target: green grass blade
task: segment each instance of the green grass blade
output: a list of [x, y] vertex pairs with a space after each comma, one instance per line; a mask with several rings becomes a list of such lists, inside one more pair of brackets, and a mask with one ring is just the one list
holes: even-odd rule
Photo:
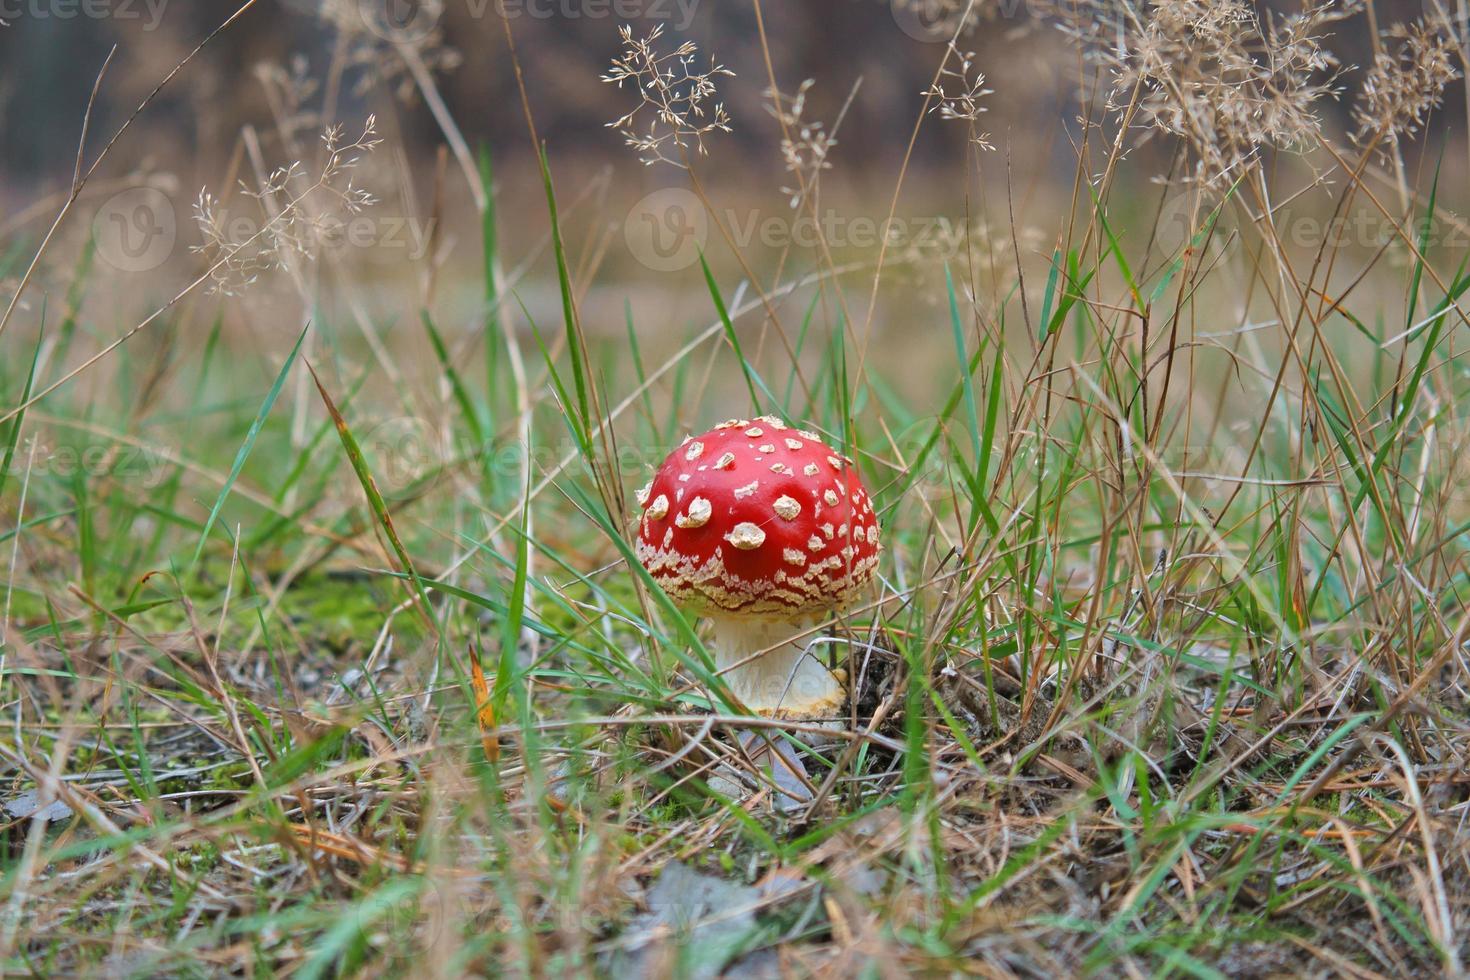
[[428, 310], [421, 310], [421, 321], [429, 337], [431, 346], [442, 370], [449, 382], [452, 394], [470, 431], [473, 442], [478, 451], [485, 445], [485, 436], [480, 424], [480, 420], [469, 392], [451, 358], [447, 347]]
[[588, 382], [584, 358], [583, 340], [577, 315], [563, 239], [560, 230], [555, 194], [546, 151], [544, 146], [539, 149], [538, 155], [550, 219], [550, 226], [563, 311], [567, 345], [577, 398], [576, 405], [579, 411], [579, 427], [584, 434], [589, 430], [591, 422]]
[[966, 426], [971, 439], [972, 459], [978, 463], [981, 447], [979, 414], [973, 384], [973, 372], [967, 368], [971, 361], [966, 352], [963, 330], [955, 288], [949, 264], [944, 265], [944, 274], [953, 341], [957, 356], [957, 363], [962, 367], [961, 384], [966, 411]]
[[199, 562], [217, 518], [242, 470], [281, 391], [310, 328], [309, 324], [303, 330], [288, 355], [248, 431], [244, 442], [237, 452], [229, 474], [208, 516], [191, 561], [191, 568]]
[[745, 355], [720, 291], [702, 250], [699, 257], [706, 284], [717, 311], [727, 340], [740, 366], [747, 388], [751, 402], [753, 415], [762, 415], [763, 411], [756, 389], [758, 380], [760, 388], [775, 402], [775, 397], [759, 378]]
[[394, 525], [392, 517], [372, 475], [359, 444], [309, 361], [305, 361], [321, 398], [336, 427], [341, 443], [366, 497], [372, 513], [412, 585], [413, 594], [419, 601], [419, 613], [431, 632], [437, 634], [438, 630], [433, 621], [432, 609], [425, 586]]
[[[3, 456], [0, 456], [0, 499], [3, 499], [6, 483], [13, 465], [15, 453], [26, 416], [26, 409], [22, 407], [12, 421], [6, 442]], [[42, 319], [43, 327], [35, 346], [19, 404], [25, 406], [30, 400], [34, 385], [36, 371], [44, 335], [44, 309]]]

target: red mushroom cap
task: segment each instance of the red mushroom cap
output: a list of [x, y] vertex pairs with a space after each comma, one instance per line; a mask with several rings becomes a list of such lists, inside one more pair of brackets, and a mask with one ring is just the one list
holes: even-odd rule
[[665, 459], [651, 483], [638, 493], [642, 514], [636, 548], [639, 559], [670, 596], [697, 610], [790, 619], [824, 611], [849, 600], [871, 580], [880, 549], [877, 516], [853, 462], [830, 449], [814, 433], [789, 427], [776, 418], [763, 417], [752, 420], [731, 420], [698, 437], [689, 438]]

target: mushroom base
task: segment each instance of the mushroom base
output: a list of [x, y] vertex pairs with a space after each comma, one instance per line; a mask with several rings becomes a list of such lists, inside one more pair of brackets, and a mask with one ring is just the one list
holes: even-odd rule
[[809, 639], [795, 640], [811, 625], [770, 619], [745, 619], [715, 614], [710, 616], [714, 627], [716, 666], [732, 693], [757, 715], [785, 719], [836, 716], [845, 702], [845, 690], [836, 677], [806, 648]]

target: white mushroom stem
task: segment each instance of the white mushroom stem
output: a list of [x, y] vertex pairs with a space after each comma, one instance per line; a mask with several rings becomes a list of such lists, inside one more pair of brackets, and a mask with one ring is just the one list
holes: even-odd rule
[[756, 714], [774, 717], [816, 717], [836, 715], [842, 707], [844, 692], [841, 683], [807, 647], [812, 637], [799, 637], [815, 621], [798, 622], [717, 614], [710, 617], [714, 626], [716, 665], [722, 679], [736, 697]]

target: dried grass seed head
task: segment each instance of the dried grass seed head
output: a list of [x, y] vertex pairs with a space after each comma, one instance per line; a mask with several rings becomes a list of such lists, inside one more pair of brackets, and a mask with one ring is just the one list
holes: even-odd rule
[[1437, 26], [1420, 20], [1407, 25], [1397, 25], [1383, 33], [1386, 39], [1399, 41], [1394, 51], [1380, 50], [1366, 76], [1353, 111], [1356, 141], [1364, 145], [1380, 142], [1391, 144], [1415, 134], [1442, 101], [1445, 89], [1462, 74], [1454, 63], [1454, 47]]
[[[431, 74], [455, 70], [464, 61], [461, 52], [446, 43], [443, 28], [446, 0], [418, 0], [413, 4], [371, 3], [364, 0], [322, 0], [317, 8], [319, 18], [337, 32], [344, 43], [345, 65], [361, 72], [353, 89], [356, 94], [365, 94], [378, 82], [382, 82], [402, 102], [413, 102], [418, 90], [410, 62], [415, 61]], [[396, 24], [390, 14], [408, 15], [406, 23]]]
[[1184, 140], [1195, 157], [1193, 180], [1219, 186], [1231, 181], [1264, 150], [1302, 151], [1321, 137], [1320, 103], [1339, 96], [1340, 63], [1325, 44], [1329, 25], [1360, 10], [1360, 0], [1321, 0], [1292, 15], [1261, 15], [1245, 0], [1161, 0], [1139, 7], [1113, 0], [1085, 0], [1081, 7], [1056, 4], [1050, 11], [1112, 76], [1109, 108], [1118, 119]]
[[637, 89], [639, 101], [629, 112], [605, 125], [623, 133], [626, 145], [633, 147], [645, 164], [664, 162], [685, 168], [688, 152], [706, 154], [705, 137], [716, 131], [731, 132], [730, 118], [718, 95], [716, 77], [733, 76], [734, 72], [713, 61], [704, 71], [696, 70], [697, 45], [686, 40], [670, 53], [660, 53], [657, 44], [664, 31], [661, 23], [641, 38], [635, 38], [629, 25], [619, 28], [623, 49], [601, 81], [623, 87], [625, 83]]
[[814, 79], [805, 79], [790, 97], [768, 87], [763, 94], [768, 99], [767, 110], [781, 124], [782, 134], [780, 148], [786, 170], [798, 177], [798, 187], [781, 187], [781, 192], [788, 195], [790, 207], [794, 210], [813, 192], [822, 171], [832, 167], [828, 157], [837, 143], [835, 134], [828, 132], [823, 121], [805, 118], [808, 93], [814, 84]]
[[371, 153], [381, 142], [376, 130], [376, 117], [370, 114], [358, 136], [348, 139], [339, 123], [322, 132], [323, 157], [314, 177], [300, 160], [275, 169], [254, 188], [241, 183], [241, 196], [255, 202], [257, 214], [240, 222], [240, 215], [232, 215], [220, 197], [202, 188], [193, 206], [195, 222], [203, 242], [190, 248], [208, 263], [210, 291], [227, 295], [237, 294], [256, 282], [263, 273], [299, 262], [314, 262], [339, 233], [344, 222], [378, 203], [375, 194], [356, 184], [354, 172], [366, 154]]
[[[982, 101], [994, 91], [985, 86], [986, 76], [975, 69], [975, 52], [963, 52], [951, 41], [946, 58], [934, 84], [920, 94], [935, 100], [929, 111], [939, 113], [941, 119], [967, 122], [970, 133], [970, 142], [982, 150], [994, 150], [989, 140], [990, 134], [979, 132], [977, 128], [979, 117], [989, 110]], [[951, 67], [951, 63], [958, 63], [958, 68]]]

